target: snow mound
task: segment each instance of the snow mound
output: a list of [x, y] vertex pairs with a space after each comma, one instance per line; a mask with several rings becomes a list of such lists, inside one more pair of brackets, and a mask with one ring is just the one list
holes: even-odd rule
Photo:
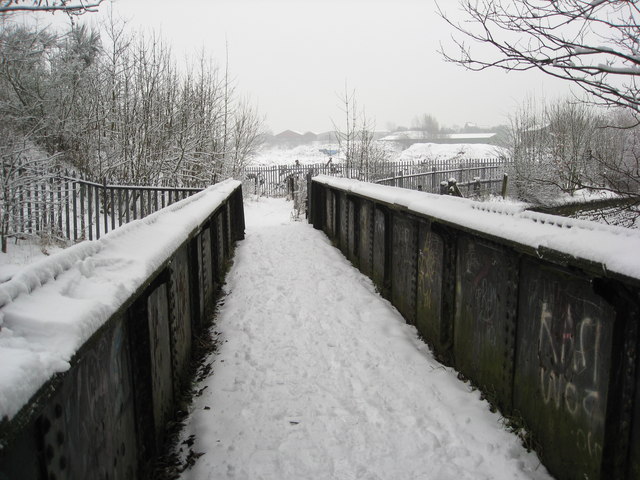
[[487, 158], [495, 159], [496, 157], [507, 156], [507, 152], [503, 149], [494, 145], [484, 144], [447, 144], [425, 143], [415, 143], [400, 153], [396, 160], [401, 161], [406, 161], [427, 162], [439, 160], [465, 160]]
[[312, 142], [314, 143], [297, 146], [292, 148], [268, 147], [259, 152], [252, 160], [249, 166], [262, 166], [293, 165], [296, 161], [304, 165], [320, 163], [326, 163], [331, 156], [324, 152], [338, 151], [338, 146], [335, 144]]

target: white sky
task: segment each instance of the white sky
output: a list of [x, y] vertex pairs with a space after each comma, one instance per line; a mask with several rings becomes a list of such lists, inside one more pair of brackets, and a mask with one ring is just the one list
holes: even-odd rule
[[[229, 45], [230, 69], [242, 92], [255, 103], [275, 134], [285, 129], [320, 132], [332, 129], [332, 119], [342, 124], [338, 96], [348, 82], [349, 90], [355, 89], [359, 105], [365, 107], [367, 116], [375, 120], [377, 129], [385, 129], [391, 124], [409, 126], [416, 116], [426, 113], [434, 115], [442, 125], [451, 126], [470, 122], [485, 126], [508, 122], [508, 114], [526, 97], [533, 94], [550, 99], [569, 94], [568, 84], [537, 73], [472, 72], [445, 62], [437, 52], [440, 42], [448, 42], [452, 29], [437, 15], [434, 0], [179, 0], [114, 0], [115, 13], [129, 19], [132, 26], [159, 30], [173, 46], [176, 57], [205, 48], [222, 65], [224, 61], [226, 40]], [[457, 0], [440, 0], [451, 11], [457, 9]], [[99, 15], [106, 14], [108, 4]]]

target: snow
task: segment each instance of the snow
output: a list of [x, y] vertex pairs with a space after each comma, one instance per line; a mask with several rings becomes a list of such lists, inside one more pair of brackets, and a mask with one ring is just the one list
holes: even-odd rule
[[311, 143], [302, 145], [292, 148], [283, 148], [275, 146], [263, 148], [251, 161], [251, 166], [293, 165], [298, 160], [300, 164], [306, 165], [320, 163], [327, 163], [329, 156], [319, 150], [337, 150], [338, 146], [336, 144], [316, 142]]
[[606, 270], [640, 280], [640, 233], [636, 230], [528, 211], [526, 204], [518, 203], [479, 202], [467, 199], [433, 194], [321, 175], [314, 178], [318, 182], [384, 202], [401, 206], [420, 214], [428, 215], [459, 226], [496, 237], [503, 238], [537, 250], [542, 247], [601, 264]]
[[[494, 159], [499, 156], [508, 156], [507, 151], [494, 145], [461, 143], [449, 144], [427, 143], [416, 143], [403, 150], [401, 145], [392, 141], [378, 140], [375, 144], [386, 152], [387, 158], [390, 162], [404, 162], [408, 161], [425, 162], [441, 160], [462, 160], [488, 158]], [[251, 161], [250, 166], [264, 166], [287, 165], [295, 164], [296, 160], [303, 165], [322, 163], [326, 163], [329, 157], [320, 150], [338, 150], [338, 144], [319, 142], [313, 142], [291, 148], [272, 146], [264, 147]], [[333, 161], [344, 160], [344, 154], [341, 152], [333, 157]]]
[[444, 140], [476, 140], [483, 139], [488, 140], [496, 136], [496, 133], [465, 133], [443, 134], [435, 134], [425, 131], [409, 130], [411, 131], [395, 132], [385, 136], [381, 140], [385, 141], [418, 140], [423, 140], [435, 137]]
[[247, 226], [246, 239], [240, 243], [225, 288], [227, 295], [214, 324], [220, 343], [218, 351], [207, 359], [214, 373], [195, 387], [203, 393], [196, 398], [181, 437], [183, 458], [188, 456], [186, 444], [196, 453], [203, 453], [182, 476], [183, 480], [230, 478], [247, 479], [420, 479], [551, 479], [535, 455], [525, 451], [517, 437], [503, 429], [502, 420], [474, 390], [456, 378], [456, 372], [437, 363], [413, 326], [408, 326], [396, 310], [377, 294], [371, 280], [358, 272], [328, 240], [326, 236], [305, 223], [292, 222], [288, 204], [284, 200], [264, 199], [245, 203]]
[[417, 161], [424, 162], [440, 160], [464, 160], [488, 158], [493, 159], [500, 156], [507, 156], [506, 151], [494, 145], [484, 144], [448, 144], [426, 143], [417, 143], [412, 145], [400, 153], [396, 159], [399, 161]]
[[104, 236], [100, 240], [83, 242], [19, 269], [0, 285], [0, 417], [12, 418], [52, 375], [69, 369], [71, 358], [82, 345], [148, 279], [227, 197], [240, 183], [230, 180], [216, 185], [144, 218], [125, 225]]
[[550, 202], [549, 207], [553, 207], [577, 204], [582, 204], [604, 200], [620, 198], [620, 196], [614, 192], [608, 190], [578, 189], [571, 194], [563, 192]]
[[17, 239], [14, 241], [10, 240], [8, 243], [7, 253], [0, 252], [0, 284], [8, 280], [26, 265], [42, 259], [54, 253], [61, 251], [64, 248], [56, 242], [50, 242], [36, 238], [26, 238], [24, 239]]

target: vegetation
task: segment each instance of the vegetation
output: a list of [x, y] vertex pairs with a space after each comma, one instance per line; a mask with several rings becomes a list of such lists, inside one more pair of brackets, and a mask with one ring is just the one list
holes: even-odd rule
[[[513, 115], [506, 146], [511, 152], [516, 193], [519, 198], [536, 203], [544, 204], [554, 200], [561, 193], [573, 194], [576, 190], [607, 191], [626, 198], [637, 198], [640, 192], [640, 130], [636, 127], [634, 118], [624, 111], [605, 111], [595, 109], [584, 103], [567, 99], [553, 103], [542, 102], [530, 99]], [[625, 208], [637, 209], [637, 202], [625, 202]]]
[[375, 141], [375, 122], [368, 118], [363, 108], [359, 109], [354, 90], [350, 93], [345, 85], [345, 92], [339, 98], [345, 121], [344, 126], [339, 126], [334, 122], [335, 135], [339, 148], [345, 154], [345, 168], [357, 172], [356, 176], [352, 174], [350, 176], [362, 179], [367, 178], [375, 178], [375, 174], [388, 160], [385, 148]]
[[260, 142], [261, 121], [255, 110], [238, 96], [226, 70], [221, 71], [204, 53], [184, 71], [180, 70], [168, 47], [158, 35], [131, 34], [124, 24], [112, 21], [99, 32], [82, 25], [73, 25], [62, 34], [41, 29], [12, 25], [6, 18], [0, 32], [0, 124], [11, 125], [13, 136], [26, 138], [85, 174], [98, 180], [106, 177], [115, 182], [163, 185], [204, 185], [237, 173]]
[[550, 104], [527, 101], [513, 117], [507, 146], [512, 150], [518, 196], [526, 200], [544, 203], [561, 192], [572, 193], [579, 189], [606, 190], [624, 198], [623, 206], [639, 217], [640, 193], [640, 95], [637, 80], [640, 75], [640, 61], [636, 51], [640, 36], [640, 9], [636, 2], [621, 0], [564, 0], [552, 2], [540, 2], [536, 0], [499, 1], [479, 0], [460, 0], [463, 17], [456, 22], [440, 7], [440, 15], [454, 28], [454, 51], [441, 51], [446, 59], [472, 70], [495, 68], [510, 71], [536, 70], [568, 82], [584, 93], [583, 97]]

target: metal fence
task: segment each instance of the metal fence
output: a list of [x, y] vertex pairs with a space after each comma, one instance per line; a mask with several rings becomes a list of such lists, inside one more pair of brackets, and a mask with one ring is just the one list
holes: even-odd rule
[[494, 159], [483, 163], [475, 161], [459, 165], [458, 167], [439, 170], [437, 166], [432, 166], [430, 171], [415, 173], [407, 173], [403, 172], [399, 175], [374, 181], [375, 183], [434, 193], [443, 193], [443, 186], [454, 183], [468, 196], [501, 191], [505, 171], [509, 163], [503, 159]]
[[[71, 172], [59, 171], [31, 175], [29, 182], [2, 182], [0, 205], [2, 212], [0, 231], [4, 246], [7, 238], [27, 235], [48, 236], [63, 240], [75, 241], [96, 239], [121, 225], [145, 216], [200, 191], [200, 188], [147, 186], [133, 185], [113, 185], [86, 180]], [[480, 186], [485, 191], [487, 187], [497, 188], [506, 165], [505, 159], [441, 160], [433, 162], [386, 162], [362, 167], [357, 165], [334, 162], [301, 165], [255, 166], [245, 167], [243, 174], [243, 189], [245, 193], [277, 197], [293, 196], [307, 174], [322, 174], [357, 179], [406, 188], [439, 192], [440, 183], [454, 176], [465, 196], [478, 192]]]
[[75, 241], [99, 239], [103, 235], [125, 223], [142, 218], [158, 210], [198, 192], [200, 188], [167, 187], [102, 184], [75, 177], [65, 172], [59, 172], [54, 174], [48, 173], [42, 175], [38, 180], [6, 186], [3, 190], [2, 202], [3, 218], [1, 235], [6, 238], [24, 235], [50, 236], [58, 239]]
[[243, 178], [243, 192], [273, 197], [284, 197], [291, 194], [290, 184], [291, 178], [302, 178], [309, 173], [313, 175], [320, 174], [349, 178], [412, 189], [418, 189], [438, 193], [441, 182], [448, 181], [451, 176], [455, 177], [459, 185], [465, 186], [469, 183], [468, 190], [472, 191], [477, 187], [471, 184], [476, 177], [480, 178], [483, 191], [489, 187], [494, 188], [502, 182], [502, 175], [509, 162], [503, 158], [437, 160], [426, 162], [420, 161], [386, 162], [362, 167], [352, 164], [333, 162], [309, 164], [266, 166], [251, 166], [245, 168]]

